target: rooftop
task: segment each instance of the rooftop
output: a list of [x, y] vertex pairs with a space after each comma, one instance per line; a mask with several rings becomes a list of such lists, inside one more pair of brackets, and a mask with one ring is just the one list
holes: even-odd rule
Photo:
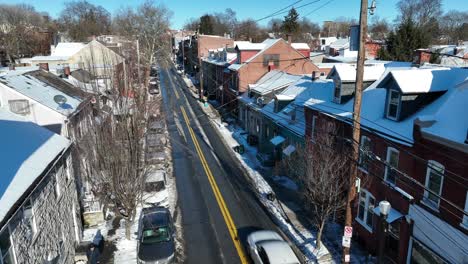
[[72, 56], [78, 52], [86, 45], [85, 43], [77, 42], [64, 42], [62, 43], [58, 43], [56, 47], [52, 49], [51, 56], [57, 57], [56, 56], [68, 57]]
[[14, 205], [29, 188], [42, 174], [53, 160], [64, 150], [71, 144], [67, 139], [31, 122], [26, 121], [21, 117], [12, 113], [5, 109], [0, 108], [0, 144], [3, 148], [0, 152], [0, 166], [2, 170], [0, 185], [0, 223]]
[[[49, 72], [41, 70], [25, 71], [17, 70], [0, 73], [0, 83], [5, 85], [14, 90], [46, 106], [55, 111], [67, 116], [76, 111], [78, 107], [84, 100], [87, 96], [87, 94], [60, 78]], [[66, 98], [66, 103], [60, 106], [54, 101], [54, 96], [61, 95]]]
[[294, 49], [299, 50], [303, 49], [310, 50], [310, 48], [308, 44], [306, 43], [292, 43], [291, 45]]
[[254, 84], [249, 84], [249, 88], [259, 94], [262, 95], [283, 87], [285, 87], [293, 83], [301, 78], [303, 76], [289, 74], [278, 70], [274, 70], [267, 73]]
[[[331, 74], [335, 71], [337, 72], [341, 80], [341, 81], [348, 82], [355, 82], [356, 78], [356, 67], [355, 65], [347, 64], [335, 64], [334, 67], [330, 73]], [[380, 78], [385, 71], [385, 66], [382, 64], [374, 64], [376, 65], [365, 66], [364, 69], [364, 81], [374, 81]]]

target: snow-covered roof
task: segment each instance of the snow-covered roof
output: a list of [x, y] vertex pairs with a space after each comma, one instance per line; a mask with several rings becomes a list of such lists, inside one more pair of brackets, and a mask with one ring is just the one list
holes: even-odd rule
[[291, 45], [294, 49], [299, 50], [310, 50], [310, 48], [308, 44], [306, 43], [292, 43]]
[[31, 58], [31, 62], [34, 63], [36, 61], [65, 61], [70, 57], [66, 56], [33, 56], [35, 57]]
[[[28, 71], [14, 70], [16, 71], [10, 71], [0, 74], [0, 83], [28, 97], [37, 102], [46, 106], [55, 111], [67, 116], [76, 111], [79, 105], [84, 101], [86, 94], [79, 89], [51, 73], [42, 70]], [[60, 106], [54, 101], [54, 96], [59, 95], [66, 97], [66, 103]]]
[[[387, 88], [377, 88], [389, 72], [395, 70], [395, 68], [387, 68], [386, 73], [384, 73], [380, 79], [364, 90], [362, 98], [361, 121], [361, 126], [365, 129], [370, 129], [388, 139], [405, 145], [409, 145], [413, 144], [413, 129], [415, 119], [419, 117], [431, 116], [438, 112], [447, 101], [451, 94], [456, 90], [454, 81], [448, 87], [448, 91], [433, 102], [412, 115], [398, 122], [385, 118], [384, 114], [387, 92]], [[314, 109], [330, 114], [330, 115], [348, 122], [352, 119], [352, 115], [354, 99], [349, 100], [346, 104], [339, 104], [333, 103], [333, 86], [322, 90], [319, 96], [315, 95], [305, 103], [305, 106]], [[454, 80], [459, 80], [468, 77], [468, 70], [458, 69], [448, 69]], [[448, 137], [447, 130], [454, 125], [440, 131], [435, 130], [440, 126], [433, 127], [435, 131], [442, 134], [441, 137]], [[448, 74], [439, 75], [435, 74], [433, 81], [439, 82], [438, 78], [447, 78]], [[462, 130], [456, 132], [456, 137], [459, 141], [464, 128], [459, 128]], [[406, 69], [409, 71], [414, 71], [414, 69]], [[442, 117], [444, 113], [440, 112]]]
[[64, 150], [69, 147], [70, 141], [63, 137], [47, 129], [26, 120], [19, 116], [12, 113], [5, 109], [0, 108], [0, 145], [2, 149], [0, 152], [0, 166], [1, 170], [0, 191], [0, 223], [9, 211], [27, 190], [42, 174], [53, 160]]
[[276, 146], [284, 142], [285, 140], [285, 138], [284, 137], [277, 135], [279, 136], [276, 136], [269, 141]]
[[422, 127], [420, 130], [426, 133], [458, 143], [463, 144], [467, 137], [468, 129], [468, 117], [466, 114], [466, 108], [468, 100], [468, 81], [466, 81], [454, 88], [451, 94], [447, 96], [446, 102], [440, 102], [441, 105], [437, 111], [431, 116], [425, 116], [418, 118], [422, 121], [436, 121], [431, 125]]
[[[290, 130], [296, 134], [301, 136], [305, 134], [305, 125], [304, 106], [305, 102], [313, 96], [312, 92], [319, 92], [327, 86], [329, 86], [330, 90], [334, 87], [333, 81], [329, 80], [315, 80], [313, 83], [310, 76], [303, 76], [303, 77], [287, 88], [281, 93], [276, 95], [276, 97], [284, 98], [292, 102], [280, 111], [275, 113], [274, 108], [274, 101], [270, 102], [261, 109], [261, 112], [278, 124]], [[291, 115], [294, 111], [295, 117], [294, 122], [291, 118]]]
[[[339, 76], [341, 80], [341, 81], [348, 82], [354, 82], [356, 79], [356, 67], [355, 65], [347, 64], [336, 64], [330, 73], [330, 74], [335, 71]], [[380, 78], [385, 71], [385, 66], [382, 64], [374, 64], [376, 65], [366, 66], [364, 68], [364, 76], [363, 80], [366, 81], [374, 81]]]
[[463, 73], [467, 71], [447, 68], [433, 68], [431, 69], [423, 69], [401, 70], [393, 70], [390, 74], [396, 82], [401, 90], [402, 93], [423, 93], [440, 91], [444, 91], [451, 87], [464, 81], [468, 77]]
[[264, 45], [262, 50], [261, 50], [256, 54], [247, 60], [246, 59], [246, 63], [248, 63], [254, 60], [254, 59], [262, 54], [272, 46], [278, 42], [280, 41], [284, 41], [284, 40], [280, 38], [281, 39], [266, 39], [261, 43]]
[[85, 43], [77, 42], [64, 42], [62, 43], [58, 43], [56, 47], [52, 49], [51, 56], [59, 56], [68, 57], [72, 56], [81, 50], [86, 45]]
[[289, 101], [294, 100], [294, 97], [292, 96], [281, 94], [276, 94], [275, 97], [277, 100], [284, 101]]
[[348, 48], [349, 46], [349, 40], [346, 38], [342, 38], [344, 39], [338, 39], [333, 42], [330, 45], [329, 44], [330, 48], [339, 49], [344, 48]]
[[262, 50], [265, 46], [265, 44], [263, 43], [255, 43], [247, 42], [241, 41], [243, 42], [236, 42], [236, 47], [240, 50]]
[[241, 68], [243, 64], [233, 64], [229, 66], [228, 69], [230, 70], [237, 71]]
[[289, 74], [285, 72], [277, 70], [274, 70], [267, 73], [254, 84], [249, 84], [249, 88], [253, 91], [257, 93], [262, 95], [273, 91], [277, 89], [285, 87], [293, 83], [301, 78], [303, 76]]

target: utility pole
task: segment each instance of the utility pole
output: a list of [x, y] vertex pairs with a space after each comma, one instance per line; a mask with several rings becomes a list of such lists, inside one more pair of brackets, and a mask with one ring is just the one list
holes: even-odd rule
[[[345, 225], [345, 231], [347, 228], [352, 230], [352, 203], [356, 195], [356, 187], [355, 185], [358, 171], [357, 164], [359, 157], [360, 127], [361, 102], [362, 98], [363, 80], [364, 69], [365, 51], [365, 44], [367, 32], [367, 22], [368, 0], [361, 0], [359, 27], [359, 46], [357, 67], [356, 78], [356, 82], [353, 114], [352, 157], [348, 192], [346, 204]], [[346, 263], [350, 262], [350, 242], [346, 246], [343, 242], [343, 248], [342, 263]], [[345, 235], [342, 240], [345, 241]], [[375, 6], [374, 2], [371, 6]], [[344, 233], [346, 236], [346, 231]], [[350, 237], [348, 237], [349, 241]]]

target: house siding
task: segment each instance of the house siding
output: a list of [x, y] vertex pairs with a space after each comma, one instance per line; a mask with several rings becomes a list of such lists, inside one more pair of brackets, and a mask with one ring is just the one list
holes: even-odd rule
[[[413, 179], [411, 180], [402, 175], [398, 174], [395, 186], [384, 181], [385, 173], [385, 166], [382, 162], [371, 161], [368, 171], [358, 170], [358, 176], [361, 180], [361, 189], [365, 189], [375, 197], [377, 206], [379, 201], [386, 200], [390, 202], [393, 208], [405, 216], [409, 214], [410, 206], [416, 204], [424, 209], [435, 217], [439, 219], [465, 234], [465, 239], [468, 239], [468, 230], [461, 226], [464, 213], [442, 200], [438, 209], [434, 210], [421, 202], [425, 189], [412, 181], [416, 181], [424, 187], [425, 184], [428, 160], [434, 160], [442, 164], [445, 168], [446, 173], [444, 177], [441, 196], [460, 208], [464, 209], [467, 189], [466, 184], [459, 184], [466, 182], [465, 173], [468, 169], [467, 165], [460, 161], [468, 160], [468, 154], [423, 138], [416, 127], [414, 134], [414, 144], [410, 146], [392, 142], [363, 128], [360, 136], [367, 136], [371, 141], [371, 152], [382, 160], [387, 160], [387, 148], [392, 147], [399, 151], [398, 170], [404, 173]], [[392, 251], [388, 238], [386, 255], [398, 263], [406, 263], [408, 254], [411, 254], [410, 242], [413, 232], [413, 226], [419, 224], [408, 217], [403, 217], [395, 223], [399, 223], [399, 243], [396, 243], [396, 248]], [[372, 232], [358, 222], [354, 221], [354, 233], [353, 237], [363, 244], [370, 253], [376, 254], [378, 241], [380, 237], [378, 225], [379, 217], [374, 214]], [[351, 138], [352, 130], [350, 125], [320, 112], [306, 107], [305, 113], [306, 123], [306, 138], [310, 138], [312, 120], [312, 116], [317, 116], [316, 126], [323, 122], [333, 122], [339, 126], [344, 126], [344, 138]], [[356, 216], [359, 198], [358, 195], [353, 202], [353, 220]], [[430, 249], [440, 255], [440, 250], [435, 247]], [[463, 179], [458, 179], [453, 174], [462, 175]], [[435, 230], [426, 230], [427, 234]], [[439, 244], [445, 241], [438, 241]], [[452, 176], [448, 171], [452, 172]]]
[[[79, 212], [75, 209], [79, 208], [74, 177], [71, 162], [70, 153], [68, 150], [53, 166], [50, 172], [47, 172], [37, 187], [27, 198], [31, 198], [35, 221], [36, 231], [33, 235], [23, 219], [22, 210], [17, 211], [2, 228], [9, 228], [17, 263], [42, 263], [47, 260], [51, 260], [57, 258], [58, 263], [74, 263], [74, 259], [75, 246], [81, 235], [82, 226], [81, 228]], [[57, 182], [60, 187], [60, 194], [57, 198], [55, 190]], [[66, 170], [63, 163], [68, 162]], [[69, 171], [71, 177], [67, 177], [67, 170]]]

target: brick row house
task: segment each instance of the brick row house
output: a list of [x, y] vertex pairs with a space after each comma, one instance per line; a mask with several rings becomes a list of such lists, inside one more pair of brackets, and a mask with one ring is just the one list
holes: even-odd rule
[[21, 263], [74, 263], [75, 245], [81, 240], [81, 225], [79, 205], [76, 189], [76, 184], [71, 163], [71, 141], [62, 136], [55, 133], [1, 107], [0, 112], [0, 144], [2, 148], [0, 155], [0, 166], [2, 170], [0, 186], [0, 264]]
[[[318, 71], [318, 68], [310, 61], [309, 57], [310, 49], [308, 52], [302, 49], [298, 50], [292, 47], [290, 41], [289, 43], [282, 39], [267, 39], [261, 43], [240, 42], [236, 45], [235, 49], [237, 53], [237, 62], [228, 67], [224, 77], [223, 97], [224, 104], [228, 104], [226, 108], [236, 116], [237, 108], [237, 97], [248, 91], [248, 85], [255, 83], [264, 75], [273, 70], [277, 70], [296, 75], [310, 74], [314, 71]], [[219, 100], [222, 98], [216, 98]]]
[[[378, 201], [386, 200], [391, 203], [392, 208], [387, 219], [390, 228], [386, 237], [385, 256], [398, 263], [466, 263], [468, 259], [467, 198], [468, 190], [467, 175], [468, 142], [467, 137], [468, 121], [464, 116], [464, 108], [468, 98], [468, 70], [464, 69], [451, 68], [414, 69], [387, 70], [381, 79], [364, 90], [362, 100], [359, 175], [362, 184], [354, 202], [354, 238], [362, 243], [371, 253], [376, 254], [378, 242], [382, 234], [379, 227], [380, 215]], [[340, 128], [341, 137], [351, 138], [351, 122], [354, 99], [350, 98], [344, 101], [336, 96], [345, 88], [343, 82], [334, 80], [334, 87], [324, 87], [305, 103], [306, 137], [312, 141], [315, 134], [320, 133], [319, 128], [330, 124]]]
[[203, 86], [204, 96], [208, 98], [208, 100], [212, 100], [217, 98], [221, 98], [220, 102], [222, 102], [222, 90], [219, 88], [223, 86], [224, 80], [224, 72], [230, 65], [236, 61], [237, 53], [231, 52], [233, 48], [229, 48], [224, 47], [224, 48], [213, 49], [209, 51], [209, 55], [201, 60], [201, 69], [203, 72]]
[[187, 39], [181, 40], [179, 50], [179, 60], [183, 61], [185, 70], [188, 74], [199, 77], [197, 76], [201, 68], [201, 62], [202, 58], [208, 58], [210, 50], [213, 50], [221, 48], [232, 48], [234, 45], [234, 40], [227, 36], [205, 35], [200, 35], [196, 34], [191, 36]]

